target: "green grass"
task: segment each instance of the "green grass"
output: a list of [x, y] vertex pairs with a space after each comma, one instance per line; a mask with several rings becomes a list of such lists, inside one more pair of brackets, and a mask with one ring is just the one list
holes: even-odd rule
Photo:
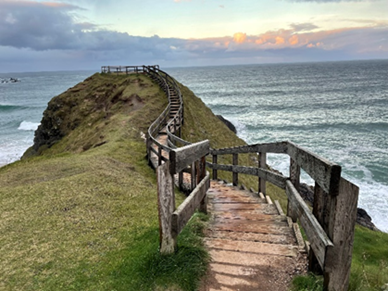
[[[0, 290], [195, 290], [205, 272], [209, 258], [204, 250], [201, 238], [205, 217], [198, 213], [178, 238], [178, 251], [170, 256], [161, 256], [158, 251], [159, 241], [156, 182], [155, 172], [147, 165], [145, 144], [142, 135], [167, 104], [167, 100], [158, 86], [142, 75], [118, 75], [96, 74], [53, 99], [49, 104], [50, 110], [45, 113], [46, 120], [54, 120], [62, 138], [28, 151], [22, 160], [0, 168]], [[357, 228], [351, 278], [351, 290], [375, 290], [387, 280], [387, 235]], [[244, 141], [235, 136], [190, 90], [181, 86], [185, 104], [184, 138], [191, 141], [197, 141], [208, 138], [214, 148], [243, 145]], [[286, 203], [284, 191], [268, 184], [268, 194], [274, 199], [279, 199], [283, 207]], [[240, 175], [240, 181], [249, 187], [257, 188], [257, 177]], [[255, 165], [254, 156], [241, 155], [240, 164]], [[232, 174], [219, 172], [221, 178], [231, 181]], [[231, 163], [231, 157], [226, 156], [219, 160], [224, 163]], [[184, 199], [184, 195], [176, 191], [178, 204]]]
[[[159, 245], [156, 179], [154, 171], [148, 166], [144, 141], [141, 136], [166, 105], [167, 101], [160, 88], [143, 75], [117, 76], [96, 74], [51, 101], [48, 108], [59, 108], [59, 110], [46, 111], [45, 116], [49, 120], [61, 120], [60, 129], [64, 136], [49, 147], [43, 145], [37, 149], [30, 149], [21, 161], [0, 168], [0, 270], [0, 290], [124, 290], [193, 290], [206, 268], [207, 256], [198, 238], [198, 223], [193, 222], [178, 239], [179, 251], [170, 257], [160, 257], [158, 249]], [[138, 95], [142, 101], [133, 103], [132, 94]], [[183, 195], [177, 191], [177, 201], [183, 201]], [[159, 266], [145, 273], [149, 265]], [[167, 271], [161, 267], [170, 263]], [[79, 120], [81, 114], [87, 115]], [[145, 286], [139, 289], [135, 286]]]
[[[380, 232], [372, 231], [366, 228], [356, 225], [353, 251], [351, 271], [349, 286], [349, 291], [380, 291], [384, 285], [388, 283], [388, 234]], [[296, 277], [293, 282], [293, 290], [322, 290], [322, 286], [323, 278], [320, 276], [309, 275], [305, 276]]]

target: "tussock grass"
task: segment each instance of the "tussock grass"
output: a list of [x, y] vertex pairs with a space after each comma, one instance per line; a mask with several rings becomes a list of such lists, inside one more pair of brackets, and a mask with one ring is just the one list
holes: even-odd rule
[[[47, 111], [44, 116], [56, 120], [60, 117], [60, 130], [64, 136], [49, 147], [43, 144], [36, 150], [30, 149], [21, 161], [0, 168], [0, 255], [0, 290], [156, 290], [193, 290], [206, 266], [206, 255], [199, 239], [195, 219], [179, 238], [179, 252], [169, 257], [160, 257], [158, 247], [159, 237], [158, 226], [156, 178], [154, 172], [147, 164], [145, 143], [141, 136], [167, 104], [166, 98], [157, 85], [143, 75], [119, 76], [96, 74], [52, 100], [48, 107], [60, 109]], [[182, 201], [184, 197], [178, 192], [177, 202]], [[156, 265], [154, 269], [144, 273], [150, 265]], [[84, 111], [88, 113], [80, 118]]]
[[[165, 96], [156, 84], [143, 75], [118, 75], [96, 74], [52, 100], [49, 104], [50, 111], [44, 116], [62, 121], [57, 125], [63, 137], [50, 144], [28, 150], [21, 161], [0, 168], [0, 290], [196, 290], [200, 278], [205, 272], [209, 259], [202, 245], [201, 234], [206, 217], [198, 213], [179, 236], [177, 253], [170, 256], [160, 256], [158, 249], [159, 240], [155, 174], [147, 164], [145, 145], [141, 135], [167, 104]], [[378, 290], [378, 285], [387, 281], [386, 255], [387, 236], [357, 227], [351, 279], [351, 290]], [[209, 138], [212, 147], [217, 148], [246, 144], [231, 132], [190, 90], [181, 86], [185, 104], [184, 138], [193, 142]], [[268, 184], [268, 194], [274, 199], [279, 199], [283, 206], [287, 203], [283, 191]], [[257, 177], [240, 175], [240, 182], [257, 190]], [[241, 155], [239, 163], [243, 165], [255, 165], [255, 156]], [[219, 172], [219, 177], [231, 181], [232, 174]], [[226, 164], [231, 163], [231, 157], [224, 156], [220, 161]], [[177, 191], [177, 204], [185, 198]]]

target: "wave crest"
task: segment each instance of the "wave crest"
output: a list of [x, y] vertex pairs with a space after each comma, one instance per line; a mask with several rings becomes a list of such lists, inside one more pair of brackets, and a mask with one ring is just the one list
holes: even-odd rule
[[22, 121], [18, 128], [18, 130], [29, 131], [33, 131], [37, 130], [37, 129], [40, 124], [40, 123], [31, 122], [27, 121]]

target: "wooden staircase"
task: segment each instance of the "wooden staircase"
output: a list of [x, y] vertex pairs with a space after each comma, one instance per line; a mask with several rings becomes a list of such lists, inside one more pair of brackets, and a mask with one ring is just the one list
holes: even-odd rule
[[210, 270], [201, 290], [211, 291], [220, 290], [288, 290], [289, 284], [293, 276], [304, 273], [307, 268], [307, 263], [303, 240], [300, 235], [299, 229], [284, 215], [279, 205], [273, 204], [270, 198], [262, 196], [227, 185], [223, 182], [211, 181], [211, 187], [208, 191], [208, 210], [211, 215], [211, 221], [206, 236], [205, 242], [211, 256]]

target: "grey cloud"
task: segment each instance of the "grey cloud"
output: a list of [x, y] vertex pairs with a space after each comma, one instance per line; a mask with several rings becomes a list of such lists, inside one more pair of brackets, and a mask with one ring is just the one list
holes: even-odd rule
[[54, 4], [50, 5], [41, 3], [22, 1], [15, 2], [7, 1], [0, 3], [0, 45], [5, 46], [9, 46], [19, 48], [30, 48], [35, 50], [39, 50], [69, 48], [74, 48], [73, 40], [75, 35], [79, 37], [84, 28], [92, 29], [94, 25], [83, 23], [79, 24], [75, 23], [69, 12], [79, 9], [77, 6], [61, 4]]
[[289, 26], [296, 32], [305, 31], [309, 31], [317, 28], [320, 28], [312, 23], [294, 23]]
[[77, 23], [71, 14], [82, 8], [72, 5], [47, 5], [35, 2], [8, 2], [0, 2], [0, 46], [6, 46], [18, 48], [29, 48], [36, 51], [57, 50], [78, 50], [101, 51], [110, 51], [125, 50], [132, 53], [137, 52], [142, 52], [139, 54], [147, 54], [160, 57], [166, 57], [170, 53], [173, 47], [179, 48], [183, 46], [185, 41], [181, 39], [152, 37], [146, 37], [132, 36], [127, 33], [122, 33], [114, 31], [100, 29], [98, 26], [87, 22]]

